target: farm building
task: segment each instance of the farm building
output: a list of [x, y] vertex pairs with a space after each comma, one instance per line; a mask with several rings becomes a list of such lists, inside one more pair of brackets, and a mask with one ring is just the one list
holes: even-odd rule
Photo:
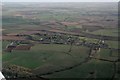
[[30, 49], [33, 45], [28, 44], [20, 45], [22, 44], [19, 45], [15, 42], [13, 42], [8, 45], [7, 46], [5, 50], [5, 51], [10, 52], [12, 52], [12, 50], [30, 50]]
[[10, 52], [17, 46], [7, 46], [7, 49], [6, 47], [5, 51]]
[[17, 46], [17, 44], [13, 42], [8, 45], [7, 46], [5, 50], [5, 51], [10, 52]]

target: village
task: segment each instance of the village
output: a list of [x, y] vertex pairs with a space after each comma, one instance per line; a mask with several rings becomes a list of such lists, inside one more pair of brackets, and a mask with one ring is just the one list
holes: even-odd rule
[[56, 32], [58, 33], [54, 32], [47, 32], [43, 30], [39, 31], [32, 31], [28, 32], [28, 31], [22, 33], [16, 34], [8, 34], [5, 36], [3, 36], [3, 41], [6, 41], [7, 40], [11, 42], [11, 43], [7, 45], [5, 51], [11, 52], [13, 50], [31, 50], [29, 49], [37, 43], [42, 44], [57, 44], [70, 45], [85, 46], [91, 48], [92, 46], [94, 50], [97, 49], [95, 50], [100, 50], [100, 48], [109, 48], [109, 47], [105, 42], [103, 39], [99, 39], [95, 42], [90, 42], [89, 39], [88, 41], [86, 37], [80, 37], [73, 34], [65, 33], [60, 32], [62, 33], [60, 33]]

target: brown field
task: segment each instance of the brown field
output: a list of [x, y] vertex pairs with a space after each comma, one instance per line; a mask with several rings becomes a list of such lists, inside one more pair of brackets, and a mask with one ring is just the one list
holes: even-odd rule
[[25, 37], [12, 36], [2, 36], [2, 39], [5, 40], [19, 40], [20, 41], [21, 40], [22, 41], [26, 40]]

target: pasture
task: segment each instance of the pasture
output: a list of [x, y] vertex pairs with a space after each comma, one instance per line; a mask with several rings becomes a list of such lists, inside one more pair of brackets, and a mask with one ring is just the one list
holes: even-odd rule
[[[78, 66], [72, 69], [61, 72], [56, 73], [49, 75], [42, 76], [48, 78], [53, 78], [50, 80], [54, 80], [55, 77], [55, 79], [58, 78], [96, 78], [94, 77], [101, 78], [111, 78], [111, 77], [113, 73], [113, 64], [109, 62], [107, 62], [96, 60], [98, 61], [94, 60], [92, 60], [80, 66]], [[94, 74], [91, 74], [91, 72], [94, 72]]]
[[[55, 67], [51, 67], [55, 69], [56, 66], [56, 70], [58, 66], [61, 67], [59, 66], [63, 67], [75, 64], [79, 62], [79, 61], [83, 61], [88, 55], [88, 51], [89, 49], [85, 47], [73, 46], [72, 51], [71, 53], [70, 51], [70, 55], [68, 54], [67, 53], [69, 49], [70, 46], [69, 45], [65, 45], [51, 44], [37, 44], [30, 49], [32, 50], [26, 51], [17, 51], [19, 50], [14, 51], [10, 52], [12, 53], [6, 52], [3, 51], [3, 64], [14, 64], [20, 66], [22, 66], [26, 68], [32, 69], [36, 69], [43, 66], [48, 65], [48, 66], [45, 67], [49, 67], [49, 65], [55, 65], [53, 66]], [[3, 42], [3, 48], [5, 48], [6, 43], [9, 43], [7, 42]]]

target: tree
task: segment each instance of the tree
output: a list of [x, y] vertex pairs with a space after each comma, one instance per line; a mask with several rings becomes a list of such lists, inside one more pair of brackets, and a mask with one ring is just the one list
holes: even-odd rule
[[74, 41], [72, 38], [70, 41], [70, 47], [68, 52], [71, 52], [72, 50], [72, 48]]

